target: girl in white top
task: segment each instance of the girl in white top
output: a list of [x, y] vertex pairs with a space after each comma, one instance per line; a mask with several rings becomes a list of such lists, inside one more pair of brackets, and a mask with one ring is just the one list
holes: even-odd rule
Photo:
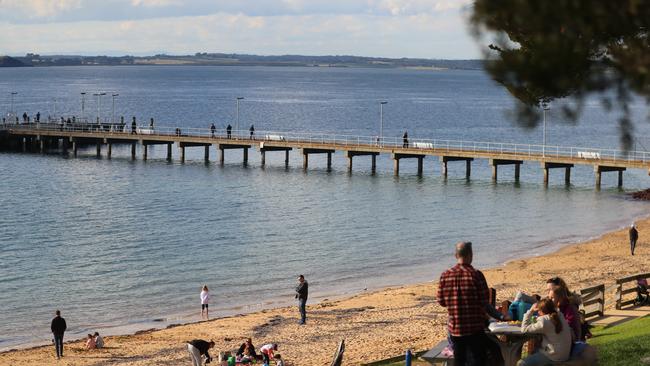
[[[524, 314], [521, 330], [524, 333], [528, 333], [541, 334], [543, 338], [541, 346], [538, 352], [519, 362], [517, 366], [540, 366], [568, 360], [570, 356], [570, 352], [572, 344], [572, 337], [571, 330], [561, 312], [555, 308], [551, 299], [542, 299], [538, 303], [533, 305], [529, 311]], [[538, 312], [538, 316], [535, 322], [532, 322], [531, 317], [536, 310]]]
[[210, 297], [209, 292], [207, 285], [204, 285], [200, 294], [201, 304], [201, 317], [203, 318], [205, 312], [205, 315], [206, 319], [209, 319], [208, 310], [208, 305]]

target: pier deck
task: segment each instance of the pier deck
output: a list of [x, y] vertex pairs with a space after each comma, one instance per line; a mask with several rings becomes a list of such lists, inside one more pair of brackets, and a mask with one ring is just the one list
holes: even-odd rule
[[251, 135], [246, 131], [235, 131], [230, 135], [223, 133], [214, 134], [208, 129], [161, 127], [153, 129], [138, 128], [135, 133], [121, 125], [66, 125], [42, 123], [38, 124], [5, 125], [0, 127], [1, 141], [9, 141], [22, 146], [24, 151], [28, 145], [35, 146], [42, 151], [53, 144], [66, 152], [71, 144], [75, 155], [78, 144], [97, 144], [97, 154], [101, 155], [101, 146], [106, 144], [109, 158], [114, 144], [132, 144], [132, 157], [136, 159], [136, 145], [142, 145], [143, 159], [147, 158], [147, 145], [167, 144], [167, 159], [172, 159], [172, 144], [179, 147], [181, 160], [185, 160], [185, 147], [204, 147], [205, 159], [209, 159], [209, 147], [214, 146], [219, 150], [221, 163], [225, 161], [225, 150], [243, 149], [243, 163], [248, 161], [248, 149], [257, 148], [262, 155], [263, 166], [266, 152], [285, 151], [285, 164], [289, 162], [289, 152], [295, 149], [302, 150], [304, 168], [308, 169], [308, 159], [310, 154], [327, 154], [328, 168], [331, 168], [331, 155], [338, 151], [344, 152], [348, 160], [348, 171], [352, 170], [352, 158], [359, 156], [371, 156], [373, 173], [376, 167], [376, 156], [380, 154], [390, 154], [394, 160], [395, 175], [399, 175], [399, 160], [407, 158], [418, 158], [418, 174], [422, 175], [424, 158], [428, 156], [438, 157], [442, 165], [442, 173], [446, 176], [449, 162], [462, 161], [466, 163], [466, 177], [470, 178], [471, 162], [475, 159], [486, 159], [492, 167], [492, 178], [496, 181], [498, 165], [515, 165], [515, 180], [519, 179], [520, 165], [526, 162], [537, 162], [544, 171], [544, 183], [548, 184], [549, 169], [565, 168], [565, 183], [570, 184], [570, 169], [576, 165], [590, 165], [594, 167], [596, 187], [600, 187], [601, 173], [613, 171], [619, 174], [619, 185], [622, 185], [622, 173], [627, 169], [644, 169], [650, 173], [650, 152], [628, 151], [605, 149], [488, 142], [412, 139], [405, 141], [401, 138], [385, 138], [323, 134], [260, 132]]

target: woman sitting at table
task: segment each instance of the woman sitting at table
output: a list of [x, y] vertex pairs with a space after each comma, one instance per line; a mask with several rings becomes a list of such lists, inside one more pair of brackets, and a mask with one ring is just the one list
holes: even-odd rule
[[[572, 340], [571, 330], [563, 316], [555, 307], [554, 303], [549, 299], [543, 299], [538, 302], [529, 310], [525, 313], [521, 328], [522, 333], [537, 334], [542, 335], [542, 340], [541, 347], [538, 352], [529, 356], [523, 360], [519, 361], [518, 366], [540, 366], [552, 364], [554, 362], [562, 362], [568, 360], [570, 355]], [[533, 322], [531, 318], [535, 312], [539, 313], [537, 319]]]
[[572, 331], [573, 341], [584, 340], [581, 335], [581, 325], [578, 311], [578, 307], [570, 303], [570, 301], [564, 289], [558, 287], [549, 292], [549, 296], [553, 301], [555, 306], [563, 315]]

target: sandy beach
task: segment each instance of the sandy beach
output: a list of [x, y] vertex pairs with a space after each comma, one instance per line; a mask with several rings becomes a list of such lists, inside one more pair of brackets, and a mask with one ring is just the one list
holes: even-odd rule
[[[236, 349], [245, 337], [252, 337], [257, 348], [267, 342], [279, 343], [279, 350], [289, 365], [328, 365], [340, 339], [346, 339], [345, 365], [356, 365], [401, 354], [408, 348], [422, 350], [429, 348], [445, 337], [446, 311], [435, 302], [436, 279], [432, 278], [432, 282], [384, 289], [334, 301], [325, 301], [308, 305], [308, 324], [304, 326], [297, 325], [298, 313], [296, 307], [279, 308], [255, 313], [177, 326], [168, 329], [142, 332], [132, 335], [106, 337], [106, 349], [88, 351], [84, 350], [82, 341], [65, 344], [65, 357], [57, 362], [54, 356], [54, 347], [48, 346], [0, 353], [0, 365], [179, 365], [190, 364], [185, 342], [194, 338], [211, 339], [216, 342], [214, 356], [221, 350]], [[635, 256], [630, 256], [627, 229], [611, 232], [591, 241], [569, 245], [554, 253], [536, 257], [514, 260], [498, 268], [482, 269], [490, 286], [496, 288], [498, 299], [509, 299], [519, 290], [541, 293], [547, 278], [557, 275], [564, 277], [572, 290], [603, 283], [607, 289], [607, 306], [612, 307], [614, 278], [646, 271], [650, 256], [650, 241], [644, 233], [650, 232], [650, 219], [637, 221], [640, 237]]]

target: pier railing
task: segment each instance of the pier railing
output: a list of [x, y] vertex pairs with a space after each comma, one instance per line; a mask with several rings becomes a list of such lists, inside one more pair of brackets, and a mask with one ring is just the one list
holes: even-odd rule
[[[643, 163], [650, 162], [650, 151], [627, 151], [616, 149], [533, 144], [523, 144], [499, 142], [417, 138], [410, 138], [406, 141], [401, 137], [386, 137], [324, 133], [317, 133], [255, 130], [252, 136], [249, 130], [232, 130], [229, 137], [236, 141], [251, 141], [294, 142], [316, 144], [330, 144], [334, 147], [351, 148], [380, 148], [384, 149], [405, 148], [415, 150], [443, 152], [448, 151], [458, 152], [499, 154], [512, 157], [563, 158], [579, 159], [596, 163], [600, 160], [627, 161]], [[108, 137], [118, 137], [132, 134], [131, 124], [107, 123], [30, 123], [28, 124], [8, 124], [1, 127], [10, 130], [57, 131], [72, 133], [102, 134]], [[153, 139], [157, 136], [170, 136], [208, 138], [212, 137], [227, 138], [229, 133], [222, 128], [213, 131], [209, 128], [157, 126], [152, 127], [146, 126], [136, 126], [135, 133], [140, 137]]]

